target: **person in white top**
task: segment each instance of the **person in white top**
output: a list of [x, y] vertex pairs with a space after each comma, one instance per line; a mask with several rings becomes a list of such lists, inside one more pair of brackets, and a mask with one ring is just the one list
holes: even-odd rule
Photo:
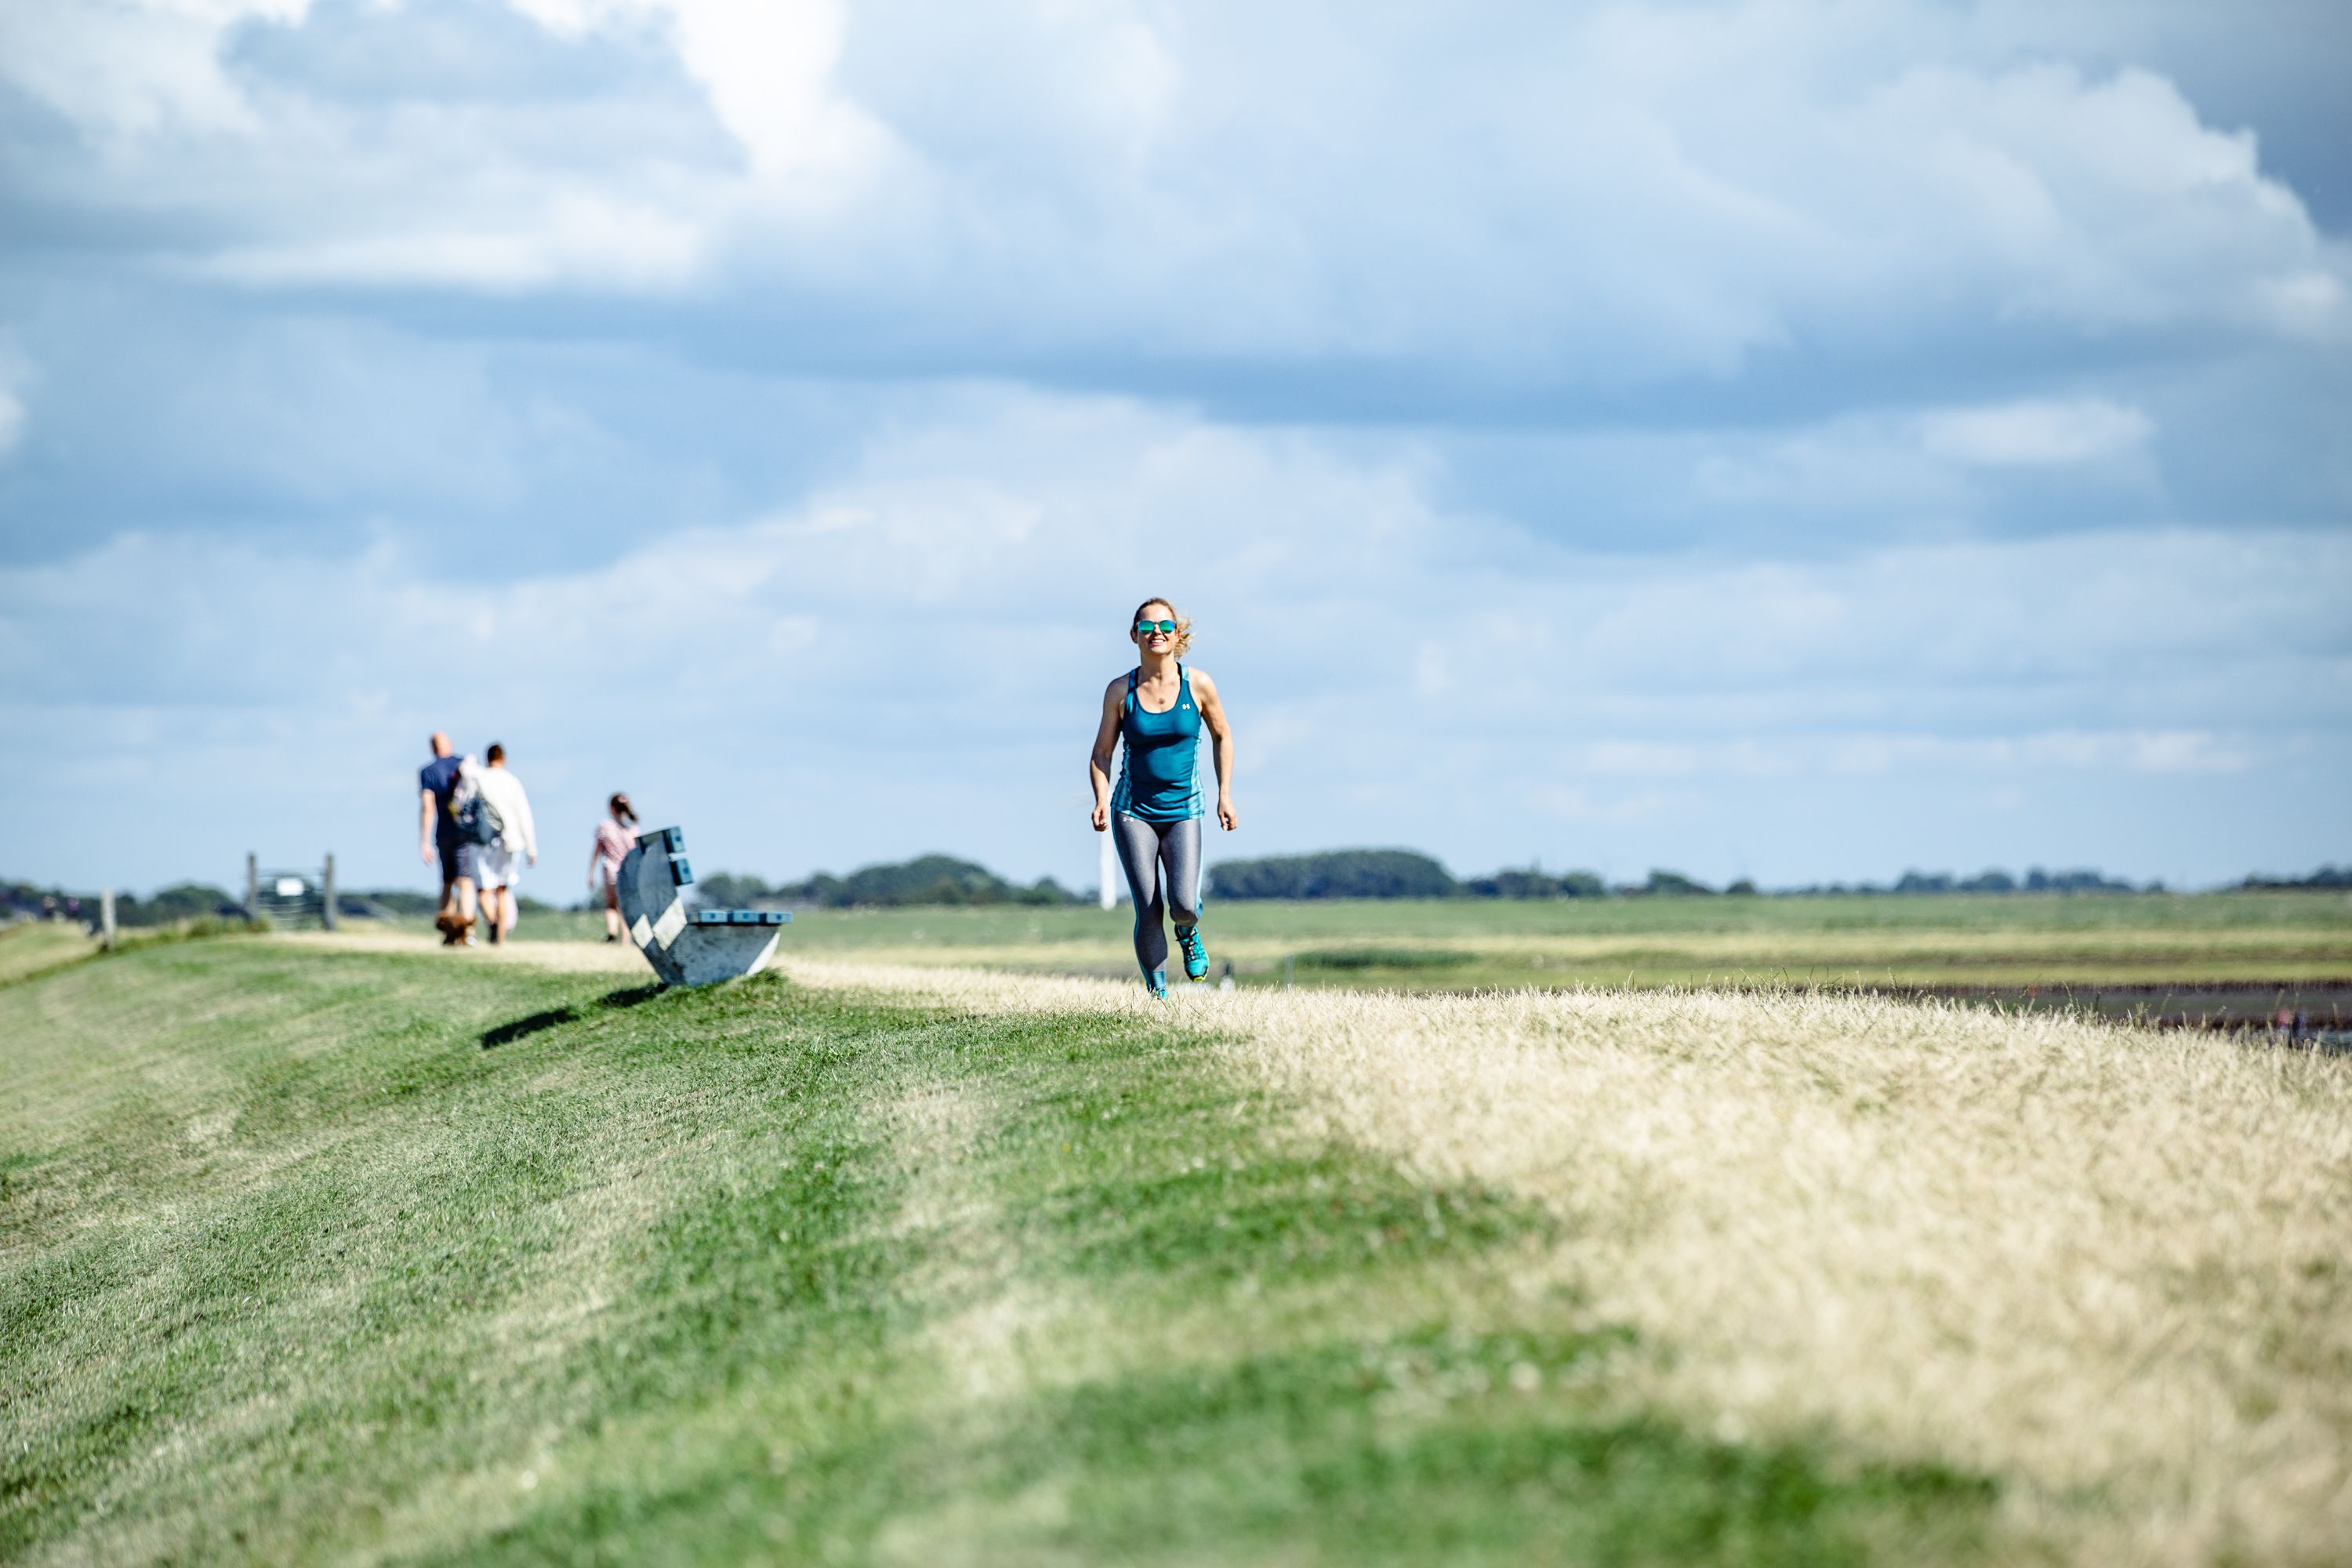
[[519, 778], [506, 767], [504, 746], [494, 742], [485, 753], [487, 764], [475, 777], [485, 805], [494, 811], [500, 826], [498, 842], [478, 847], [473, 857], [475, 876], [490, 942], [501, 942], [514, 929], [517, 917], [516, 893], [522, 864], [535, 865], [538, 857], [535, 829], [527, 795]]

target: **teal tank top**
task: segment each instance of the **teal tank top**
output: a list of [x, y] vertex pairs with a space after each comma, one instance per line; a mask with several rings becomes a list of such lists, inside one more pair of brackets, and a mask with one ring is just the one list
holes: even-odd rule
[[1155, 714], [1140, 709], [1137, 688], [1139, 669], [1129, 672], [1122, 710], [1123, 756], [1112, 799], [1112, 811], [1148, 822], [1171, 823], [1203, 816], [1195, 772], [1202, 720], [1190, 686], [1189, 674], [1179, 662], [1179, 700], [1170, 710]]

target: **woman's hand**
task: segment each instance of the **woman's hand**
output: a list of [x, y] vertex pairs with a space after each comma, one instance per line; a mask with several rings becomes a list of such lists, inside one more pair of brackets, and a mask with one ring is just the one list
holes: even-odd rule
[[1218, 800], [1217, 816], [1221, 827], [1229, 832], [1238, 827], [1238, 817], [1229, 795], [1221, 793]]
[[1108, 804], [1098, 801], [1094, 807], [1091, 816], [1091, 821], [1094, 830], [1100, 832], [1107, 831], [1108, 826], [1109, 810]]

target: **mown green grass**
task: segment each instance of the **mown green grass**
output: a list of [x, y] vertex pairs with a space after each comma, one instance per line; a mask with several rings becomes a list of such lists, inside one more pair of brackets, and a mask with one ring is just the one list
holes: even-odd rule
[[1210, 1045], [1139, 1017], [985, 1019], [794, 990], [772, 975], [694, 994], [441, 957], [330, 952], [229, 939], [157, 946], [25, 982], [0, 1001], [0, 1560], [45, 1561], [1595, 1562], [1826, 1563], [1962, 1558], [1983, 1549], [1994, 1488], [1982, 1479], [1816, 1446], [1729, 1443], [1626, 1403], [1612, 1368], [1644, 1348], [1549, 1279], [1554, 1221], [1489, 1192], [1432, 1188], [1365, 1154], [1295, 1132], [1286, 1107], [1227, 1078]]
[[[2352, 901], [2337, 891], [2189, 894], [1446, 900], [1210, 901], [1203, 922], [1215, 964], [1233, 961], [1239, 984], [1280, 984], [1286, 972], [1294, 984], [1463, 990], [1601, 984], [2155, 985], [2236, 981], [2292, 982], [2352, 978]], [[1132, 972], [1129, 910], [1012, 908], [800, 911], [782, 940], [788, 951], [1124, 976]], [[593, 940], [603, 933], [598, 916], [528, 916], [519, 934], [525, 940]]]

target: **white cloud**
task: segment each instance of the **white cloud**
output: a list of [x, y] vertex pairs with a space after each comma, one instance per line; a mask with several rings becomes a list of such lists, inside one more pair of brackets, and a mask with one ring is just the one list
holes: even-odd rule
[[2256, 312], [2285, 335], [2319, 341], [2342, 341], [2352, 320], [2352, 301], [2342, 271], [2314, 268], [2265, 277], [2256, 285]]
[[[2084, 525], [2086, 502], [2094, 527], [2109, 519], [2117, 502], [2160, 503], [2164, 488], [2154, 458], [2157, 421], [2138, 406], [2105, 397], [2078, 395], [1943, 407], [1918, 414], [1879, 412], [1842, 416], [1792, 431], [1728, 431], [1650, 441], [1648, 487], [1654, 503], [1672, 496], [1699, 513], [1718, 518], [1768, 518], [1827, 537], [1854, 531], [1880, 539], [1964, 534], [1993, 519], [2032, 517], [2038, 530], [2068, 531]], [[2018, 491], [2024, 482], [2038, 484], [2044, 493], [2032, 510], [2023, 510]], [[2063, 500], [2050, 500], [2053, 483], [2063, 483]], [[1674, 468], [1680, 453], [1687, 479]]]
[[514, 8], [560, 34], [574, 36], [652, 16], [666, 20], [679, 61], [706, 91], [718, 116], [748, 152], [755, 173], [770, 177], [861, 164], [877, 155], [880, 130], [855, 106], [834, 91], [833, 75], [840, 55], [847, 14], [842, 0], [508, 0]]
[[1927, 451], [1966, 464], [1995, 468], [2063, 466], [2101, 459], [2142, 447], [2153, 432], [2153, 423], [2142, 411], [2094, 397], [2063, 401], [2032, 401], [1942, 411], [1922, 417], [1919, 430]]
[[220, 68], [221, 40], [233, 27], [250, 20], [296, 25], [309, 13], [309, 0], [0, 0], [0, 79], [91, 132], [111, 135], [143, 135], [176, 128], [203, 132], [250, 130], [257, 124], [252, 107]]
[[200, 242], [163, 241], [163, 264], [258, 287], [425, 287], [505, 292], [550, 288], [677, 292], [700, 277], [713, 239], [747, 220], [769, 228], [817, 219], [861, 189], [891, 151], [887, 133], [832, 89], [844, 16], [837, 0], [504, 0], [551, 33], [549, 62], [593, 35], [619, 51], [665, 46], [740, 153], [718, 159], [656, 90], [641, 83], [585, 102], [543, 100], [546, 84], [525, 78], [486, 102], [386, 94], [341, 99], [304, 80], [224, 64], [232, 39], [254, 26], [331, 27], [339, 20], [300, 0], [0, 0], [0, 78], [64, 116], [99, 146], [99, 161], [84, 170], [43, 167], [38, 188], [55, 204], [134, 211], [167, 227], [195, 216]]
[[[253, 22], [299, 26], [311, 16], [310, 0], [0, 0], [0, 79], [5, 79], [88, 130], [114, 134], [151, 135], [178, 131], [299, 131], [290, 104], [261, 110], [222, 69], [221, 54], [230, 34]], [[505, 0], [511, 7], [559, 36], [572, 37], [649, 18], [665, 22], [677, 56], [762, 173], [789, 172], [864, 155], [874, 129], [832, 92], [830, 79], [840, 51], [845, 13], [840, 0]]]
[[553, 191], [535, 209], [485, 216], [495, 226], [449, 231], [414, 229], [395, 234], [233, 247], [205, 259], [204, 271], [249, 285], [433, 285], [509, 292], [557, 285], [659, 290], [690, 279], [702, 260], [703, 231], [659, 209], [585, 192]]
[[859, 164], [875, 157], [879, 132], [861, 111], [839, 99], [831, 87], [846, 17], [838, 0], [662, 0], [674, 14], [680, 59], [707, 89], [720, 118], [749, 149], [756, 170], [764, 175]]
[[[719, 290], [822, 325], [854, 311], [892, 344], [923, 343], [977, 360], [1093, 353], [1435, 365], [1507, 383], [1618, 384], [1736, 374], [1760, 353], [1956, 339], [1987, 330], [2129, 332], [2209, 327], [2327, 342], [2352, 329], [2352, 266], [2259, 164], [2251, 138], [2210, 127], [2168, 80], [2142, 69], [2092, 76], [1972, 35], [1933, 0], [1567, 9], [1495, 4], [1436, 25], [1416, 13], [1310, 6], [1269, 26], [1261, 8], [1003, 0], [958, 8], [816, 0], [509, 0], [554, 37], [666, 50], [741, 153], [718, 159], [679, 128], [616, 142], [528, 109], [536, 83], [516, 81], [512, 114], [327, 95], [296, 77], [229, 80], [218, 56], [237, 25], [332, 26], [296, 0], [121, 6], [112, 0], [0, 0], [17, 83], [97, 131], [145, 133], [56, 197], [196, 222], [198, 253], [251, 281]], [[597, 106], [607, 124], [674, 111], [625, 97]], [[583, 237], [582, 210], [617, 216], [611, 244]]]
[[0, 463], [5, 463], [15, 456], [24, 438], [29, 413], [26, 398], [26, 390], [37, 379], [33, 363], [6, 335], [0, 335]]
[[[769, 644], [784, 623], [837, 695], [880, 695], [932, 654], [935, 624], [992, 653], [971, 679], [1034, 697], [1050, 676], [1016, 655], [1032, 643], [1118, 653], [1115, 623], [1141, 591], [1167, 591], [1202, 620], [1202, 655], [1283, 669], [1302, 698], [1356, 676], [1395, 684], [1433, 726], [1508, 724], [1515, 713], [1572, 717], [1583, 731], [1568, 755], [1593, 773], [1685, 773], [1702, 765], [1685, 731], [1721, 732], [1729, 705], [1750, 704], [1749, 733], [1813, 732], [1815, 721], [1879, 731], [1906, 703], [1977, 718], [2007, 707], [2037, 733], [2036, 703], [2130, 668], [2169, 668], [2179, 684], [2243, 663], [2314, 659], [2330, 647], [2326, 609], [2352, 586], [2352, 543], [2337, 536], [2166, 532], [1895, 546], [1815, 563], [1585, 555], [1438, 507], [1425, 456], [1408, 441], [1349, 457], [1307, 435], [1239, 429], [1130, 402], [975, 390], [919, 425], [889, 426], [849, 471], [787, 511], [735, 526], [683, 531], [600, 570], [482, 585], [443, 582], [387, 545], [357, 563], [273, 566], [262, 575], [354, 574], [343, 590], [273, 594], [274, 602], [314, 605], [318, 626], [382, 626], [390, 638], [504, 652], [509, 668], [561, 686], [591, 666], [604, 626], [625, 621], [646, 636]], [[242, 573], [241, 547], [129, 537], [74, 564], [16, 576], [8, 598], [40, 605], [65, 582], [91, 585], [76, 605], [173, 621], [181, 596], [210, 597], [214, 572]], [[215, 675], [201, 658], [161, 661], [240, 691], [326, 678], [322, 666]], [[2135, 690], [2126, 707], [2159, 712], [2171, 699]], [[2192, 731], [2130, 721], [2115, 732]], [[2146, 766], [2183, 752], [2133, 753]], [[919, 698], [954, 709], [959, 694]]]
[[[359, 558], [310, 560], [215, 540], [128, 536], [62, 564], [0, 573], [0, 643], [23, 734], [48, 736], [68, 712], [157, 713], [259, 726], [252, 772], [288, 786], [392, 747], [379, 767], [397, 782], [400, 746], [436, 722], [510, 742], [570, 810], [621, 782], [769, 867], [839, 861], [946, 844], [1048, 867], [1079, 799], [1074, 758], [1093, 694], [1123, 663], [1118, 621], [1143, 592], [1169, 593], [1200, 625], [1197, 661], [1223, 680], [1243, 728], [1250, 797], [1287, 843], [1418, 839], [1460, 858], [1518, 844], [1516, 812], [1656, 835], [1730, 811], [1711, 791], [1987, 775], [2040, 780], [2215, 777], [2352, 721], [2336, 605], [2352, 588], [2352, 543], [2337, 536], [2176, 534], [1893, 548], [1830, 563], [1717, 563], [1576, 555], [1436, 506], [1427, 456], [1408, 443], [1348, 456], [1307, 435], [1239, 430], [1123, 401], [976, 392], [877, 439], [852, 471], [770, 518], [667, 534], [604, 568], [495, 583], [383, 543]], [[955, 832], [938, 823], [933, 760], [958, 757]], [[112, 751], [84, 721], [66, 749], [99, 766]], [[14, 784], [16, 815], [57, 806], [34, 777]], [[250, 658], [255, 626], [310, 658]], [[1349, 794], [1331, 800], [1331, 767], [1349, 758]]]

